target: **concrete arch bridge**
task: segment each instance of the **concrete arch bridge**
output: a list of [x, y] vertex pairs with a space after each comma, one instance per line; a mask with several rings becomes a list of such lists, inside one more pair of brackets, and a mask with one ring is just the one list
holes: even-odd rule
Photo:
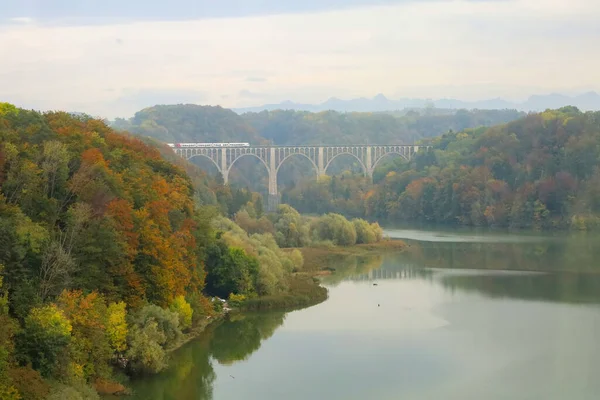
[[279, 202], [279, 197], [277, 187], [277, 173], [285, 161], [294, 156], [305, 157], [310, 161], [318, 177], [324, 175], [334, 159], [343, 155], [349, 155], [357, 159], [363, 169], [365, 176], [372, 177], [373, 172], [377, 166], [385, 157], [395, 155], [409, 160], [419, 151], [428, 150], [430, 146], [404, 145], [359, 145], [337, 146], [235, 146], [224, 147], [215, 145], [214, 147], [204, 146], [195, 147], [191, 144], [181, 144], [181, 147], [174, 147], [173, 151], [180, 156], [188, 160], [200, 156], [210, 159], [222, 175], [225, 183], [227, 183], [230, 169], [238, 160], [246, 156], [258, 158], [263, 164], [267, 170], [269, 181], [269, 193], [268, 206], [269, 210], [275, 210]]

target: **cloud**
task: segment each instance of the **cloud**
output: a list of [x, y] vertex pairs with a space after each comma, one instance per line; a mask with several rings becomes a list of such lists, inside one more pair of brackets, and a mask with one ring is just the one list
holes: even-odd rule
[[[300, 0], [172, 0], [168, 2], [160, 0], [110, 0], [96, 1], [66, 0], [3, 0], [3, 13], [11, 17], [18, 17], [22, 15], [32, 15], [43, 23], [65, 25], [85, 25], [114, 24], [137, 21], [168, 21], [255, 16], [300, 13], [312, 13], [333, 10], [342, 10], [351, 8], [380, 5], [395, 5], [426, 1], [447, 2], [454, 0]], [[502, 0], [471, 0], [475, 1], [504, 1]]]
[[248, 98], [257, 99], [262, 98], [265, 96], [263, 94], [252, 92], [246, 89], [244, 89], [239, 92], [239, 96], [243, 98]]
[[[493, 2], [441, 1], [435, 2], [405, 2], [384, 6], [328, 11], [299, 15], [277, 15], [183, 21], [151, 21], [110, 25], [78, 26], [50, 26], [36, 23], [0, 25], [0, 101], [12, 101], [26, 107], [84, 111], [94, 115], [125, 116], [152, 103], [200, 102], [235, 107], [251, 106], [260, 101], [277, 102], [290, 99], [299, 102], [321, 102], [332, 96], [346, 98], [401, 93], [406, 96], [487, 98], [501, 96], [516, 98], [530, 96], [532, 86], [546, 92], [579, 89], [600, 90], [600, 57], [598, 53], [600, 2], [593, 0], [570, 0], [566, 6], [563, 0], [513, 0]], [[38, 16], [22, 10], [19, 15]]]
[[13, 17], [8, 19], [10, 20], [8, 21], [15, 23], [27, 24], [35, 22], [34, 21], [34, 19], [29, 17]]

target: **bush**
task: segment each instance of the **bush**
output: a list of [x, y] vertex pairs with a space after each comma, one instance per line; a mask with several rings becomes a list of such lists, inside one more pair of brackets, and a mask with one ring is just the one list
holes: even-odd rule
[[192, 316], [192, 326], [196, 326], [200, 320], [205, 318], [214, 314], [214, 308], [209, 299], [204, 296], [200, 293], [195, 293], [189, 294], [187, 299], [193, 311]]
[[246, 300], [246, 296], [244, 295], [237, 295], [232, 293], [229, 297], [228, 302], [231, 307], [239, 308]]
[[100, 398], [96, 391], [91, 387], [85, 384], [85, 382], [80, 381], [74, 382], [69, 385], [57, 384], [53, 387], [47, 400], [100, 400]]
[[322, 240], [331, 240], [335, 245], [348, 246], [356, 244], [357, 234], [353, 224], [344, 217], [342, 215], [330, 213], [317, 219], [312, 223], [313, 239]]
[[303, 269], [304, 261], [302, 254], [298, 249], [293, 249], [288, 255], [288, 256], [292, 263], [294, 272], [297, 272]]
[[130, 360], [128, 366], [133, 373], [141, 374], [146, 373], [157, 373], [167, 367], [166, 354], [163, 347], [166, 341], [166, 336], [160, 329], [157, 322], [152, 320], [142, 327], [135, 325], [130, 329], [129, 338], [129, 348], [126, 353], [126, 357]]
[[215, 298], [214, 298], [212, 303], [213, 305], [213, 309], [215, 313], [221, 313], [223, 310], [223, 304], [219, 299]]
[[182, 333], [179, 324], [179, 316], [174, 312], [167, 310], [155, 305], [146, 305], [136, 313], [132, 315], [131, 321], [131, 325], [142, 329], [152, 323], [156, 323], [157, 328], [161, 335], [164, 335], [165, 339], [163, 343], [167, 344], [175, 341], [179, 339]]
[[359, 219], [357, 218], [352, 221], [354, 227], [356, 232], [356, 243], [361, 244], [372, 243], [376, 241], [375, 234], [371, 228], [368, 222], [363, 219]]
[[184, 296], [179, 296], [175, 298], [170, 307], [170, 310], [178, 315], [179, 321], [179, 326], [182, 330], [186, 330], [192, 326], [192, 322], [193, 310], [190, 304], [185, 300]]
[[277, 244], [281, 247], [303, 247], [309, 245], [310, 241], [310, 237], [307, 224], [304, 218], [293, 208], [287, 205], [280, 205], [277, 213], [275, 216], [274, 227], [276, 234]]
[[361, 244], [365, 244], [379, 242], [383, 237], [383, 231], [378, 223], [374, 223], [370, 224], [366, 221], [362, 219], [354, 219], [352, 222], [356, 232], [357, 238], [355, 243]]

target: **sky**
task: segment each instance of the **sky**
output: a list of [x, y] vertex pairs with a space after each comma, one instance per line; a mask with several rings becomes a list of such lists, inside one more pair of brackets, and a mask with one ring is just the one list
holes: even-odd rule
[[600, 1], [596, 0], [170, 0], [2, 0], [0, 11], [0, 99], [27, 108], [76, 111], [107, 118], [128, 117], [141, 108], [157, 104], [190, 103], [243, 107], [290, 100], [305, 103], [319, 103], [331, 98], [371, 97], [383, 92], [387, 97], [452, 98], [476, 100], [500, 97], [517, 101], [530, 95], [557, 92], [575, 94], [600, 89]]

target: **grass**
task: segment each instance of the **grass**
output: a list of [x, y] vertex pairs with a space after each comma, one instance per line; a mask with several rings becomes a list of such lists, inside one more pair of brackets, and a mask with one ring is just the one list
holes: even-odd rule
[[376, 243], [366, 244], [360, 244], [344, 247], [340, 246], [326, 247], [310, 247], [298, 248], [304, 258], [304, 263], [303, 270], [314, 275], [322, 275], [332, 271], [327, 266], [338, 261], [340, 257], [349, 256], [365, 256], [375, 254], [380, 254], [384, 251], [397, 251], [406, 249], [407, 245], [403, 241], [397, 240], [384, 240]]
[[260, 297], [246, 300], [242, 305], [241, 310], [248, 311], [271, 310], [289, 310], [306, 307], [320, 303], [326, 300], [328, 295], [327, 289], [319, 285], [318, 281], [308, 274], [299, 273], [292, 276], [290, 280], [290, 288], [288, 293], [277, 295]]

